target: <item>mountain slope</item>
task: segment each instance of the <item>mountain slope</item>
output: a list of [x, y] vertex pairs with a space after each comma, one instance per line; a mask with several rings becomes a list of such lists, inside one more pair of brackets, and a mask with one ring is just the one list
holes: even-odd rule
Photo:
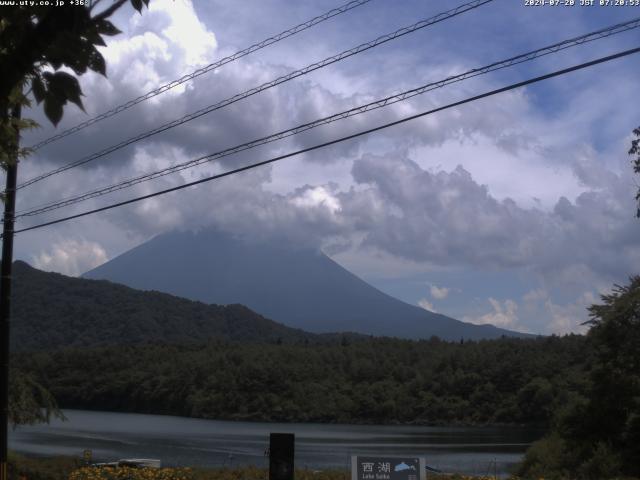
[[14, 265], [14, 277], [11, 332], [12, 350], [36, 350], [70, 347], [118, 345], [149, 343], [185, 343], [202, 342], [212, 338], [245, 342], [274, 342], [280, 340], [285, 342], [322, 341], [317, 336], [281, 325], [265, 318], [241, 305], [208, 305], [158, 292], [143, 292], [109, 282], [73, 278], [54, 273], [41, 272], [18, 260]]
[[487, 325], [481, 326], [469, 324], [410, 305], [381, 292], [346, 270], [323, 254], [307, 249], [275, 242], [247, 242], [213, 230], [197, 232], [174, 232], [156, 237], [85, 274], [84, 278], [105, 279], [143, 290], [156, 290], [207, 303], [223, 304], [240, 303], [263, 315], [290, 326], [312, 332], [350, 331], [367, 334], [394, 336], [404, 338], [428, 338], [433, 335], [449, 340], [495, 338], [505, 335], [514, 336], [519, 334]]

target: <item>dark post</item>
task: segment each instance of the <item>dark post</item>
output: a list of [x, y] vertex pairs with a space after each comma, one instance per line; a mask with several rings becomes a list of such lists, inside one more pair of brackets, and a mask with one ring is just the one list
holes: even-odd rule
[[[8, 420], [9, 371], [10, 325], [10, 311], [11, 283], [13, 252], [14, 221], [17, 175], [19, 139], [19, 130], [16, 128], [16, 142], [13, 162], [7, 166], [6, 175], [5, 205], [2, 244], [2, 255], [0, 271], [0, 334], [1, 338], [0, 375], [0, 392], [2, 405], [0, 423], [1, 432], [0, 451], [0, 480], [8, 480], [7, 458], [8, 454]], [[16, 106], [12, 112], [12, 119], [21, 119], [21, 106]]]
[[294, 434], [282, 433], [270, 433], [270, 443], [269, 480], [293, 480], [294, 476], [294, 446], [295, 438]]

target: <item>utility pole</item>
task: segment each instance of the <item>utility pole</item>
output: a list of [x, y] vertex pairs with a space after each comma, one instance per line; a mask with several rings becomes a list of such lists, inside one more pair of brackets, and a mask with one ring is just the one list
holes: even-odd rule
[[[2, 405], [0, 423], [0, 480], [8, 480], [8, 424], [9, 420], [8, 409], [9, 387], [9, 360], [10, 338], [10, 309], [12, 270], [14, 225], [19, 143], [19, 128], [15, 125], [15, 143], [13, 152], [13, 161], [6, 166], [6, 181], [4, 218], [2, 244], [2, 257], [0, 271], [0, 341], [1, 345], [0, 364], [0, 401]], [[18, 103], [12, 110], [11, 118], [15, 121], [21, 119], [21, 107]]]

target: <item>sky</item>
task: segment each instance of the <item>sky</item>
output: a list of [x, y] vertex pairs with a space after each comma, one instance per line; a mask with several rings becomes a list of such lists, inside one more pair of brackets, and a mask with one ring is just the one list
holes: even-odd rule
[[[628, 155], [633, 128], [638, 127], [637, 88], [639, 57], [635, 55], [447, 110], [372, 134], [236, 175], [66, 223], [16, 235], [15, 257], [42, 269], [76, 276], [162, 233], [177, 229], [196, 230], [213, 226], [238, 235], [271, 237], [320, 248], [334, 260], [381, 290], [414, 305], [462, 320], [541, 334], [584, 332], [588, 306], [640, 270], [639, 222], [634, 198], [638, 185]], [[562, 6], [525, 6], [524, 0], [495, 0], [476, 9], [405, 36], [266, 91], [19, 191], [18, 211], [233, 146], [437, 80], [640, 16], [640, 7]], [[57, 129], [44, 119], [40, 106], [24, 113], [43, 127], [24, 136], [27, 146], [342, 4], [335, 0], [246, 0], [242, 2], [169, 0], [151, 0], [150, 8], [139, 15], [127, 5], [112, 20], [124, 33], [110, 38], [102, 52], [107, 62], [107, 79], [91, 72], [81, 77], [86, 113], [70, 105]], [[23, 181], [310, 64], [461, 4], [453, 1], [374, 0], [297, 35], [199, 77], [113, 117], [49, 145], [21, 163], [18, 181]], [[403, 102], [67, 208], [19, 222], [24, 227], [187, 182], [363, 130], [578, 63], [640, 45], [639, 30], [634, 30], [445, 87]]]

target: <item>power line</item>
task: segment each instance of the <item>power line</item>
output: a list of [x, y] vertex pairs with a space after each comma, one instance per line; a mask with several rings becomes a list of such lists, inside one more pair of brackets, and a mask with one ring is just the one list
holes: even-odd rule
[[373, 128], [289, 153], [222, 173], [156, 192], [62, 218], [17, 230], [13, 233], [19, 233], [41, 228], [97, 213], [144, 200], [203, 183], [215, 180], [282, 160], [369, 134], [444, 110], [465, 104], [518, 88], [599, 64], [640, 52], [640, 47], [621, 52], [550, 73], [471, 97], [466, 99], [433, 109]]
[[372, 102], [267, 136], [156, 171], [135, 177], [75, 196], [44, 204], [18, 213], [15, 218], [31, 216], [41, 214], [114, 192], [147, 181], [174, 173], [269, 143], [324, 125], [396, 103], [450, 84], [455, 83], [477, 76], [529, 61], [578, 45], [607, 37], [640, 27], [640, 17], [630, 21], [614, 25], [583, 35], [519, 55], [434, 82]]
[[372, 0], [353, 0], [341, 6], [266, 39], [199, 69], [178, 79], [174, 80], [140, 96], [86, 121], [37, 143], [30, 148], [35, 151], [46, 145], [79, 131], [100, 121], [113, 116], [136, 105], [206, 73], [294, 35], [310, 28], [331, 18], [353, 9], [371, 1]]
[[495, 0], [474, 0], [457, 7], [388, 34], [381, 36], [374, 40], [360, 45], [285, 75], [241, 93], [167, 123], [154, 129], [130, 138], [117, 144], [48, 172], [35, 177], [18, 185], [17, 190], [26, 187], [51, 176], [90, 162], [114, 152], [124, 147], [175, 127], [227, 106], [268, 89], [345, 59], [380, 45], [421, 29], [443, 21], [479, 7]]

